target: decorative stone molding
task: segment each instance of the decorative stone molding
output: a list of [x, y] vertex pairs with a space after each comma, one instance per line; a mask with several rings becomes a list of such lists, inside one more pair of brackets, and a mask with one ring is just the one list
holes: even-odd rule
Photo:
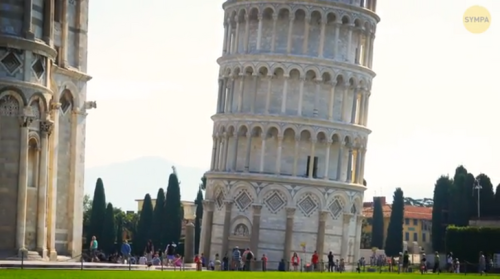
[[287, 218], [294, 218], [296, 210], [296, 208], [292, 207], [286, 207]]
[[52, 120], [48, 119], [47, 120], [41, 121], [40, 122], [40, 128], [41, 132], [46, 134], [49, 135], [52, 133], [54, 122]]
[[260, 204], [252, 204], [253, 212], [254, 216], [256, 215], [260, 215], [261, 213], [262, 205]]
[[343, 221], [344, 225], [349, 224], [351, 220], [353, 217], [353, 215], [351, 214], [344, 214], [343, 217]]
[[214, 211], [214, 206], [215, 202], [211, 200], [203, 200], [202, 202], [203, 206], [203, 210], [204, 209], [208, 211]]
[[327, 219], [329, 214], [329, 211], [320, 211], [319, 216], [320, 216], [319, 218], [321, 222], [326, 222]]

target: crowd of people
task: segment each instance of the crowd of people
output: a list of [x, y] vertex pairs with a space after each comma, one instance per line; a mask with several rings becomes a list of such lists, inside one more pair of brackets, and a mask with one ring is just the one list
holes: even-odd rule
[[[176, 252], [176, 245], [172, 242], [168, 244], [164, 250], [156, 250], [151, 239], [147, 242], [143, 255], [132, 255], [131, 245], [125, 240], [120, 248], [120, 252], [107, 255], [100, 251], [97, 239], [93, 236], [89, 246], [90, 253], [85, 260], [95, 262], [120, 263], [145, 265], [149, 267], [154, 266], [164, 266], [181, 267], [184, 261], [183, 257]], [[463, 269], [458, 258], [455, 258], [451, 252], [446, 255], [446, 267], [441, 266], [439, 253], [435, 252], [432, 263], [423, 252], [420, 256], [420, 264], [412, 265], [408, 251], [399, 253], [399, 257], [387, 257], [381, 254], [370, 258], [370, 266], [376, 266], [379, 272], [385, 271], [403, 273], [414, 272], [413, 268], [417, 266], [422, 274], [428, 272], [439, 273], [443, 270], [452, 273], [460, 273]], [[249, 247], [243, 250], [236, 246], [230, 253], [226, 253], [222, 258], [217, 253], [212, 261], [208, 259], [203, 254], [195, 255], [194, 261], [198, 270], [206, 269], [217, 271], [247, 271], [256, 270], [267, 271], [269, 263], [268, 257], [264, 253], [259, 259]], [[315, 250], [309, 262], [305, 262], [300, 258], [298, 253], [294, 253], [288, 262], [283, 259], [270, 269], [281, 271], [315, 271], [342, 272], [346, 271], [344, 258], [336, 259], [331, 251], [327, 256], [327, 261], [323, 261]], [[487, 257], [480, 251], [477, 267], [479, 274], [484, 274], [493, 267], [493, 259]], [[357, 261], [356, 272], [366, 271], [366, 262], [364, 256]], [[259, 265], [254, 264], [259, 261]]]

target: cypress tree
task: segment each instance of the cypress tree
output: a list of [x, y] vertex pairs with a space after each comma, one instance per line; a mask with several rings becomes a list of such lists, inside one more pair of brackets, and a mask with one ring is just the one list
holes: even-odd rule
[[195, 254], [198, 254], [200, 249], [199, 244], [200, 246], [201, 232], [201, 221], [203, 217], [203, 195], [201, 187], [200, 188], [198, 192], [196, 200], [195, 199], [196, 210], [195, 229]]
[[115, 219], [113, 205], [110, 203], [107, 204], [103, 226], [103, 235], [100, 242], [99, 241], [100, 246], [105, 253], [108, 254], [115, 252], [115, 244], [116, 234]]
[[165, 207], [165, 218], [168, 228], [165, 232], [164, 238], [166, 243], [172, 242], [177, 243], [179, 242], [181, 233], [183, 216], [182, 215], [182, 209], [179, 182], [177, 175], [174, 168], [174, 172], [170, 174], [169, 179], [166, 196]]
[[120, 252], [122, 244], [124, 240], [123, 232], [124, 232], [123, 224], [124, 222], [124, 218], [123, 214], [119, 214], [116, 219], [116, 247], [118, 252]]
[[391, 213], [390, 220], [387, 232], [387, 236], [385, 244], [385, 254], [388, 256], [398, 256], [400, 252], [403, 252], [403, 232], [404, 210], [404, 196], [403, 192], [401, 188], [397, 188], [394, 193], [393, 200], [392, 209]]
[[96, 184], [92, 201], [92, 207], [90, 219], [90, 224], [87, 238], [87, 242], [90, 242], [92, 236], [96, 236], [97, 240], [100, 241], [103, 236], [103, 232], [105, 220], [106, 208], [106, 200], [104, 187], [102, 179], [98, 177]]
[[146, 194], [140, 214], [139, 221], [137, 228], [137, 232], [133, 242], [134, 246], [133, 248], [135, 253], [139, 254], [143, 254], [147, 241], [151, 238], [152, 234], [153, 220], [153, 207], [151, 197], [149, 194]]
[[[480, 217], [489, 217], [494, 215], [494, 210], [495, 206], [494, 204], [495, 196], [493, 187], [492, 183], [490, 179], [487, 175], [483, 174], [479, 174], [476, 178], [478, 180], [481, 187], [480, 194]], [[471, 203], [475, 206], [471, 206], [470, 211], [470, 217], [477, 218], [478, 204], [477, 205], [478, 195], [478, 191], [474, 189], [473, 193], [473, 197]]]
[[158, 191], [156, 201], [154, 208], [153, 217], [153, 227], [151, 234], [152, 234], [151, 238], [156, 249], [157, 248], [162, 248], [166, 247], [166, 243], [163, 241], [166, 228], [164, 223], [165, 217], [164, 218], [165, 210], [165, 195], [164, 191], [161, 187]]
[[448, 219], [449, 205], [449, 192], [453, 185], [452, 180], [447, 176], [441, 176], [435, 183], [433, 199], [432, 224], [432, 242], [433, 250], [443, 252], [445, 251], [445, 236], [446, 228], [449, 223]]
[[496, 217], [500, 217], [500, 184], [498, 185], [497, 186], [495, 192], [495, 212], [494, 216]]
[[375, 199], [374, 197], [374, 206], [372, 220], [372, 224], [371, 247], [375, 247], [382, 250], [384, 238], [384, 219], [383, 212], [382, 203], [380, 198], [376, 197]]

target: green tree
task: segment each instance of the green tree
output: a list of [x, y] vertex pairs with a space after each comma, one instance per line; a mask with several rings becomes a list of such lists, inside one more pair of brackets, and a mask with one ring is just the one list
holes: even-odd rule
[[432, 246], [435, 251], [445, 251], [445, 247], [446, 227], [448, 226], [449, 196], [450, 189], [453, 187], [453, 181], [447, 176], [441, 176], [435, 183], [433, 199], [432, 224]]
[[195, 253], [198, 254], [200, 249], [199, 244], [200, 246], [201, 232], [201, 221], [203, 217], [203, 196], [202, 189], [201, 186], [198, 192], [196, 200], [195, 199], [196, 210], [195, 229]]
[[179, 181], [176, 173], [173, 167], [174, 171], [170, 175], [167, 189], [165, 205], [165, 218], [168, 228], [165, 232], [165, 243], [173, 242], [174, 243], [179, 243], [182, 226], [182, 220], [183, 220], [180, 190]]
[[139, 220], [136, 233], [134, 235], [133, 245], [134, 253], [139, 254], [143, 254], [147, 241], [151, 238], [151, 234], [153, 226], [153, 207], [151, 197], [149, 194], [146, 194], [140, 214]]
[[469, 221], [469, 210], [468, 206], [470, 199], [471, 193], [467, 183], [471, 183], [471, 176], [463, 166], [460, 166], [456, 168], [454, 177], [452, 187], [449, 188], [449, 195], [450, 199], [449, 206], [449, 223], [458, 226], [467, 226]]
[[[480, 217], [487, 217], [494, 216], [494, 211], [495, 206], [494, 202], [495, 198], [495, 195], [493, 191], [493, 185], [490, 179], [487, 175], [483, 174], [479, 174], [476, 178], [479, 183], [481, 187], [480, 194]], [[473, 197], [471, 201], [472, 205], [470, 209], [470, 218], [477, 218], [478, 214], [478, 206], [477, 202], [478, 198], [478, 191], [474, 189], [473, 193]]]
[[124, 240], [124, 235], [123, 237], [124, 232], [123, 223], [124, 216], [123, 212], [119, 212], [121, 213], [117, 215], [115, 213], [116, 232], [116, 245], [117, 251], [121, 252], [121, 247]]
[[207, 180], [205, 175], [203, 175], [201, 179], [200, 187], [202, 191], [206, 190], [206, 184]]
[[91, 239], [95, 235], [100, 242], [104, 234], [103, 230], [104, 230], [105, 217], [106, 213], [106, 200], [104, 187], [102, 179], [98, 177], [96, 184], [92, 201], [92, 207], [90, 218], [90, 224], [86, 240], [88, 243]]
[[159, 248], [161, 247], [163, 248], [166, 243], [164, 243], [164, 235], [167, 228], [166, 227], [164, 222], [165, 218], [165, 191], [161, 188], [157, 191], [157, 196], [153, 214], [153, 228], [151, 234], [152, 234], [151, 238], [153, 242], [154, 246]]
[[404, 196], [403, 192], [401, 188], [397, 188], [394, 193], [391, 214], [387, 232], [387, 236], [385, 244], [385, 254], [388, 256], [398, 256], [400, 252], [403, 252], [403, 231], [404, 209]]
[[109, 202], [106, 208], [104, 221], [102, 225], [103, 227], [103, 234], [101, 238], [99, 243], [100, 247], [105, 253], [109, 254], [115, 252], [116, 229], [115, 224], [115, 217], [113, 205]]
[[371, 248], [376, 247], [379, 249], [382, 249], [384, 240], [384, 218], [383, 213], [382, 202], [380, 198], [375, 196], [374, 200], [374, 204], [372, 221]]
[[498, 185], [497, 186], [495, 192], [495, 212], [494, 216], [496, 217], [500, 217], [500, 184]]
[[87, 246], [88, 248], [87, 238], [90, 233], [91, 223], [90, 223], [92, 207], [92, 200], [91, 200], [89, 195], [85, 194], [83, 200], [83, 221], [82, 232], [82, 236], [85, 237], [85, 241], [82, 242], [82, 249], [85, 250]]

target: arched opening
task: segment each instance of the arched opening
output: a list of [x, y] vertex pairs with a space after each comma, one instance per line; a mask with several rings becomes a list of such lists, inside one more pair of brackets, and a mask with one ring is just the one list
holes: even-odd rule
[[39, 149], [37, 140], [33, 138], [32, 137], [29, 141], [28, 148], [28, 187], [35, 188], [38, 186], [38, 180], [39, 158]]

